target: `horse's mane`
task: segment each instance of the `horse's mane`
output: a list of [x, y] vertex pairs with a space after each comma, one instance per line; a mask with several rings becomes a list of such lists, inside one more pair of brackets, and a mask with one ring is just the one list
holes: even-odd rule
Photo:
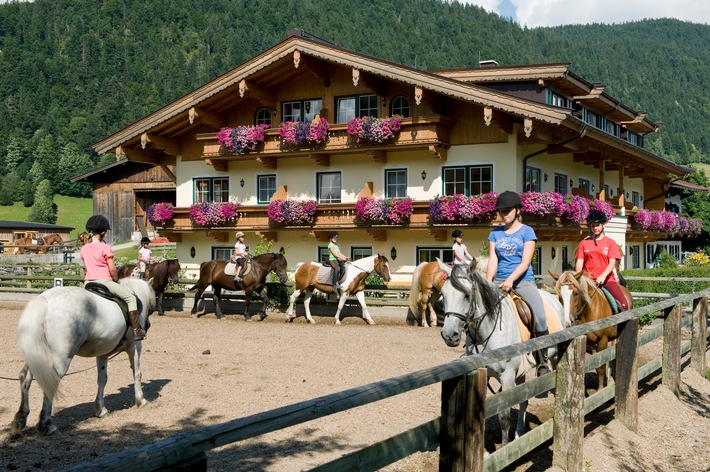
[[580, 276], [578, 280], [576, 277], [576, 272], [571, 270], [561, 273], [555, 285], [555, 290], [560, 297], [560, 290], [563, 285], [569, 285], [575, 289], [582, 298], [585, 304], [591, 306], [591, 300], [589, 293], [591, 279], [585, 275]]
[[152, 287], [145, 280], [129, 277], [125, 278], [119, 279], [118, 283], [125, 285], [143, 302], [146, 313], [151, 313], [155, 307], [156, 303], [155, 293]]
[[463, 265], [454, 265], [451, 272], [449, 279], [454, 287], [458, 290], [468, 294], [470, 296], [472, 295], [471, 291], [464, 286], [461, 279], [468, 279], [478, 290], [481, 296], [484, 311], [487, 313], [494, 313], [499, 306], [501, 292], [496, 286], [487, 280], [482, 272], [476, 270], [471, 272]]

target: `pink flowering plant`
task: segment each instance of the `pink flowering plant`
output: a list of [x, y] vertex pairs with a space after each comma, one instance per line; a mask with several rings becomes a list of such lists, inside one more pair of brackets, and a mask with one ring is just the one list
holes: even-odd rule
[[265, 132], [270, 126], [265, 124], [251, 126], [239, 126], [232, 128], [222, 128], [217, 134], [217, 139], [220, 144], [229, 150], [232, 154], [241, 154], [255, 151], [257, 145], [265, 140]]
[[269, 205], [267, 211], [269, 219], [280, 224], [298, 226], [305, 226], [314, 225], [316, 213], [318, 207], [316, 200], [273, 200]]
[[606, 217], [607, 221], [611, 220], [614, 215], [614, 210], [613, 205], [609, 202], [595, 199], [591, 201], [590, 207], [590, 211], [591, 210], [601, 211]]
[[148, 206], [146, 210], [146, 214], [149, 221], [154, 224], [159, 224], [160, 226], [164, 226], [166, 222], [172, 219], [174, 214], [174, 208], [172, 204], [168, 202], [157, 202]]
[[497, 193], [493, 192], [483, 194], [469, 197], [461, 194], [438, 196], [430, 200], [429, 209], [431, 218], [435, 223], [458, 222], [479, 222], [492, 219], [495, 215], [495, 202], [497, 198]]
[[400, 131], [403, 115], [392, 115], [394, 116], [379, 118], [367, 116], [353, 118], [347, 124], [347, 131], [348, 135], [355, 137], [357, 143], [365, 142], [374, 143], [382, 143], [393, 138]]
[[189, 214], [195, 224], [203, 226], [224, 226], [237, 220], [237, 209], [242, 205], [237, 202], [222, 202], [218, 203], [208, 202], [202, 202], [191, 205], [189, 210]]
[[413, 211], [412, 202], [413, 198], [386, 198], [364, 197], [357, 201], [354, 207], [355, 214], [362, 220], [372, 224], [395, 225], [402, 225], [408, 223]]
[[522, 203], [521, 212], [533, 215], [542, 216], [553, 215], [560, 218], [565, 213], [564, 198], [560, 193], [554, 192], [524, 192], [520, 195]]
[[[561, 218], [574, 223], [580, 224], [586, 220], [590, 210], [590, 201], [588, 198], [578, 195], [568, 194], [564, 196], [564, 213]], [[613, 215], [613, 208], [612, 213]]]
[[312, 122], [307, 120], [302, 122], [300, 121], [290, 121], [281, 123], [279, 127], [279, 135], [284, 143], [291, 145], [318, 144], [323, 143], [328, 139], [329, 124], [325, 118], [320, 118]]

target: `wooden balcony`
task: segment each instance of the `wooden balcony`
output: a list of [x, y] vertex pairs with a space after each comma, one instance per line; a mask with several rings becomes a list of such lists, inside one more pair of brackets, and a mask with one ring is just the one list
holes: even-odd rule
[[395, 138], [385, 143], [357, 143], [355, 138], [347, 134], [347, 124], [330, 124], [327, 143], [305, 146], [292, 146], [283, 143], [278, 133], [278, 127], [267, 130], [264, 142], [260, 144], [255, 152], [237, 155], [230, 154], [217, 142], [216, 133], [198, 134], [195, 139], [203, 146], [202, 157], [217, 170], [226, 171], [228, 162], [233, 161], [258, 160], [265, 168], [274, 169], [278, 168], [278, 159], [289, 158], [311, 158], [319, 165], [327, 168], [330, 164], [330, 156], [335, 155], [359, 153], [367, 154], [379, 163], [387, 163], [387, 151], [418, 150], [428, 150], [436, 158], [445, 163], [447, 150], [450, 146], [449, 132], [454, 120], [444, 117], [403, 118], [401, 129]]

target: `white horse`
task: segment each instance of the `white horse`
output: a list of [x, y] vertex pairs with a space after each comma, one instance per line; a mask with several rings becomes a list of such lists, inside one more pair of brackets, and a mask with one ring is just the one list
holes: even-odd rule
[[[456, 266], [451, 269], [440, 263], [442, 268], [449, 276], [442, 289], [442, 293], [446, 315], [441, 333], [443, 339], [448, 346], [455, 347], [459, 345], [462, 331], [467, 332], [466, 353], [470, 355], [500, 348], [521, 342], [522, 340], [515, 309], [511, 300], [494, 284], [486, 279], [484, 274], [478, 271], [470, 271], [464, 266]], [[524, 382], [525, 373], [533, 365], [528, 356], [521, 355], [487, 365], [488, 377], [494, 377], [501, 385], [502, 391]], [[507, 445], [509, 436], [511, 411], [507, 410], [498, 414], [502, 432], [502, 445]], [[515, 436], [516, 439], [525, 433], [527, 400], [520, 404]], [[563, 309], [557, 298], [546, 292], [540, 291], [544, 301], [552, 307], [563, 325]], [[552, 360], [556, 350], [551, 348], [549, 353]]]
[[[107, 380], [107, 365], [109, 357], [114, 353], [127, 352], [134, 376], [135, 404], [139, 407], [147, 403], [142, 392], [140, 363], [141, 341], [134, 342], [132, 332], [120, 307], [114, 302], [79, 287], [56, 287], [42, 293], [27, 304], [22, 313], [18, 325], [18, 344], [25, 361], [19, 376], [21, 385], [21, 405], [11, 425], [12, 436], [19, 436], [25, 427], [29, 413], [29, 390], [34, 377], [42, 388], [44, 397], [38, 425], [39, 433], [50, 435], [57, 430], [52, 419], [52, 402], [60, 395], [59, 382], [67, 372], [74, 355], [96, 358], [98, 390], [94, 405], [96, 416], [103, 417], [108, 413], [103, 400], [104, 390]], [[155, 305], [155, 295], [149, 281], [131, 278], [126, 278], [119, 281], [133, 292], [142, 304], [141, 323], [148, 326], [147, 317], [153, 310]]]
[[[385, 282], [391, 281], [388, 260], [384, 255], [378, 254], [346, 263], [347, 267], [345, 279], [340, 282], [343, 291], [340, 297], [335, 319], [335, 324], [340, 325], [340, 314], [348, 296], [354, 293], [362, 308], [362, 315], [366, 322], [371, 325], [375, 324], [370, 316], [366, 306], [364, 296], [365, 280], [370, 273], [375, 272], [383, 278]], [[290, 299], [290, 305], [288, 309], [286, 321], [291, 322], [296, 316], [294, 312], [295, 301], [302, 291], [305, 291], [304, 304], [307, 320], [310, 324], [315, 322], [311, 315], [309, 307], [314, 288], [326, 294], [334, 293], [331, 283], [330, 272], [330, 267], [324, 267], [321, 263], [311, 262], [298, 265], [295, 275], [295, 289]]]

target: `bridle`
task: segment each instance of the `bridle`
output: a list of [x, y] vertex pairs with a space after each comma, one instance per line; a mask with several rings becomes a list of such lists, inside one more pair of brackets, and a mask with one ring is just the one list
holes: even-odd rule
[[[576, 290], [570, 289], [573, 295], [579, 299], [579, 302], [575, 304], [576, 309], [572, 317], [574, 322], [578, 321], [586, 308], [592, 309], [589, 305], [579, 293], [581, 287], [577, 285]], [[591, 294], [588, 294], [590, 300], [595, 296], [597, 292], [600, 292], [602, 295], [600, 286], [596, 284], [589, 284], [587, 285], [591, 285], [594, 289]], [[559, 285], [570, 287], [574, 285], [573, 283], [562, 283]]]

